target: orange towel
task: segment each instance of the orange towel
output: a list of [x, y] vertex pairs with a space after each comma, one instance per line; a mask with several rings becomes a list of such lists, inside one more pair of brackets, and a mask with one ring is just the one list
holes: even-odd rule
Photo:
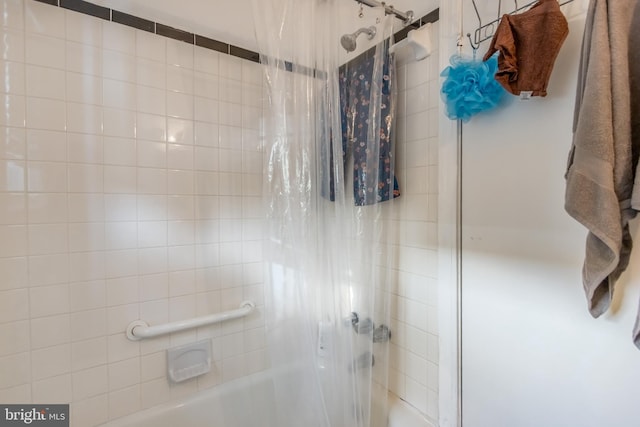
[[510, 15], [505, 14], [502, 18], [488, 50], [484, 57], [485, 61], [497, 51], [501, 52], [498, 59], [498, 71], [495, 78], [506, 90], [515, 95], [519, 95], [523, 92], [531, 92], [531, 96], [546, 96], [548, 83], [555, 60], [562, 45], [568, 34], [568, 24], [556, 0], [541, 0], [530, 9], [520, 14]]

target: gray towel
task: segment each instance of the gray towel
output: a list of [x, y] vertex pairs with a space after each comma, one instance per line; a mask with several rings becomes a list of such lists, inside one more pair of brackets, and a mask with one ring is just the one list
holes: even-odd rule
[[[637, 2], [633, 15], [629, 37], [630, 37], [628, 48], [629, 57], [631, 104], [631, 114], [632, 136], [633, 144], [634, 148], [639, 148], [640, 142], [640, 2]], [[634, 188], [631, 204], [634, 209], [640, 211], [640, 172], [636, 169]], [[633, 332], [633, 337], [635, 345], [640, 349], [640, 307], [639, 307]], [[640, 163], [636, 168], [640, 168]]]
[[[631, 107], [638, 104], [638, 94], [631, 95], [633, 75], [638, 70], [630, 67], [630, 52], [639, 47], [640, 37], [637, 20], [633, 18], [638, 12], [639, 0], [591, 0], [584, 33], [575, 109], [573, 146], [570, 152], [566, 178], [565, 210], [587, 228], [586, 254], [583, 269], [583, 284], [591, 314], [597, 318], [609, 308], [616, 280], [628, 265], [632, 244], [628, 223], [640, 209], [640, 185], [635, 186], [636, 170], [640, 140], [637, 133], [638, 110]], [[633, 340], [640, 349], [638, 324]], [[631, 123], [635, 123], [633, 132]]]

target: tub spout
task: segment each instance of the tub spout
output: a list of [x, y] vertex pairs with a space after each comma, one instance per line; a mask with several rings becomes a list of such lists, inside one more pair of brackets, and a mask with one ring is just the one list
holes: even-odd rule
[[349, 372], [353, 373], [357, 370], [365, 368], [369, 366], [373, 367], [375, 364], [375, 359], [372, 353], [367, 351], [354, 359], [349, 367]]

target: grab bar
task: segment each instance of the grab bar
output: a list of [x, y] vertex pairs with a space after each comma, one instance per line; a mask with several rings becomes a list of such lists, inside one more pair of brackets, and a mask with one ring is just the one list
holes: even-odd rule
[[251, 313], [255, 308], [255, 303], [251, 301], [245, 301], [240, 304], [240, 308], [223, 312], [190, 319], [182, 320], [154, 326], [150, 326], [144, 321], [140, 320], [132, 321], [128, 326], [126, 330], [126, 335], [129, 340], [136, 341], [143, 339], [155, 337], [202, 326], [209, 325], [243, 317]]

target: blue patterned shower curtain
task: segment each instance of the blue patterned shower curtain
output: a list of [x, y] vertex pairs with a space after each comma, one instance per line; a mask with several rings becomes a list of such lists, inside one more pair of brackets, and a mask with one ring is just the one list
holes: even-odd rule
[[[400, 196], [398, 183], [394, 173], [394, 133], [395, 111], [395, 65], [394, 56], [388, 52], [388, 40], [379, 52], [383, 53], [382, 74], [381, 78], [375, 74], [376, 48], [371, 49], [340, 67], [339, 78], [343, 164], [346, 176], [347, 168], [352, 167], [353, 177], [353, 192], [355, 204], [359, 206], [370, 205]], [[330, 182], [330, 199], [334, 200], [334, 181], [332, 176]], [[379, 130], [377, 134], [369, 132], [372, 119]], [[373, 91], [379, 91], [379, 95]]]

